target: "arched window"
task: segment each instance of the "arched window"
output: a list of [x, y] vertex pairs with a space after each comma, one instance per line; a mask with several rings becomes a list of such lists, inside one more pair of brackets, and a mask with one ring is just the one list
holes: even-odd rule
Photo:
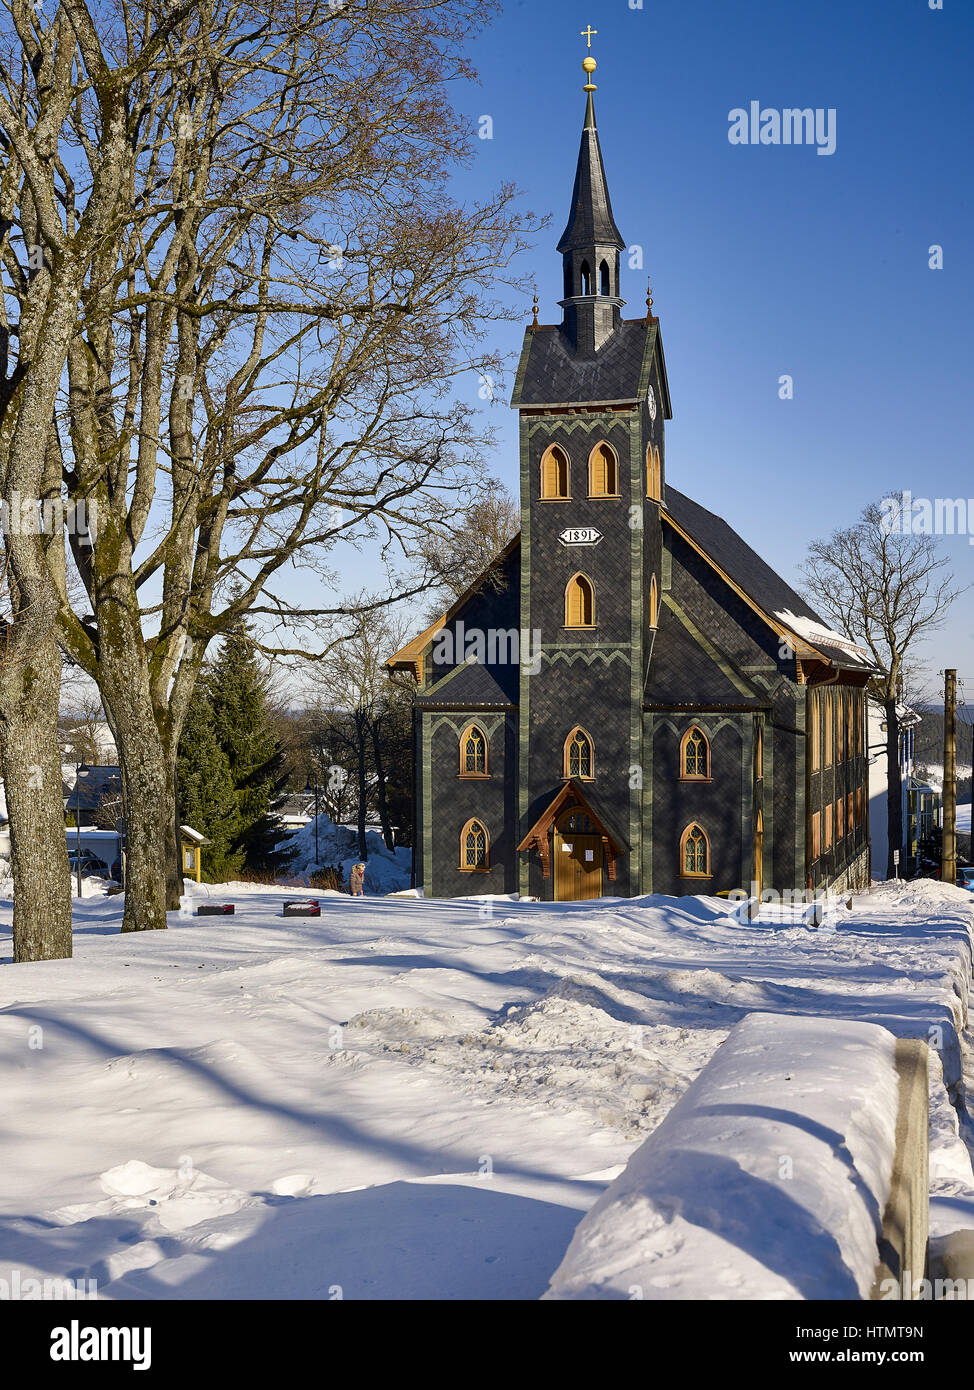
[[656, 578], [654, 574], [651, 579], [649, 601], [649, 626], [654, 629], [658, 626], [658, 591]]
[[585, 259], [582, 263], [580, 272], [581, 286], [581, 295], [592, 295], [592, 273], [588, 262]]
[[661, 497], [661, 470], [659, 448], [649, 444], [646, 454], [646, 487], [647, 497], [659, 501]]
[[710, 745], [704, 733], [696, 726], [691, 726], [683, 736], [680, 751], [680, 775], [682, 780], [695, 779], [710, 779]]
[[572, 269], [570, 260], [566, 259], [564, 266], [564, 298], [570, 298], [573, 294]]
[[471, 724], [463, 732], [460, 739], [460, 776], [465, 777], [485, 777], [489, 775], [487, 758], [488, 742], [485, 732], [477, 724]]
[[472, 818], [464, 826], [460, 836], [460, 869], [465, 870], [485, 870], [489, 868], [489, 836], [483, 823]]
[[569, 461], [565, 452], [557, 444], [546, 449], [541, 462], [541, 497], [547, 499], [569, 500]]
[[615, 451], [605, 442], [599, 442], [591, 452], [589, 459], [589, 497], [618, 497], [618, 471]]
[[599, 294], [606, 296], [611, 294], [610, 283], [610, 271], [607, 263], [603, 258], [599, 268]]
[[589, 735], [581, 727], [576, 727], [569, 735], [564, 744], [564, 777], [580, 780], [594, 780], [594, 745]]
[[697, 823], [692, 823], [683, 831], [680, 844], [680, 872], [682, 877], [710, 877], [710, 842], [706, 833]]
[[594, 626], [594, 589], [592, 583], [583, 574], [577, 574], [569, 580], [565, 593], [565, 626], [569, 628], [585, 628]]

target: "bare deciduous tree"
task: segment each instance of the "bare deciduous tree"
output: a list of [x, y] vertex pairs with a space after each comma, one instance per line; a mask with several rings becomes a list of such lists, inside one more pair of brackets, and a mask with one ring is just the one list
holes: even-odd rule
[[42, 504], [61, 500], [60, 465], [52, 423], [68, 350], [77, 328], [79, 306], [95, 260], [114, 233], [130, 144], [130, 92], [157, 70], [169, 34], [185, 22], [194, 5], [146, 6], [141, 15], [140, 43], [121, 63], [113, 61], [84, 0], [61, 0], [51, 15], [29, 0], [7, 0], [0, 14], [0, 490], [7, 522], [4, 532], [9, 611], [0, 671], [0, 740], [10, 822], [14, 882], [14, 959], [18, 962], [71, 955], [71, 902], [63, 824], [57, 726], [60, 667], [54, 632], [63, 580], [63, 534], [43, 519]]
[[908, 660], [924, 637], [941, 624], [961, 591], [931, 536], [914, 532], [903, 512], [901, 495], [867, 505], [854, 526], [834, 531], [828, 539], [811, 543], [802, 572], [808, 597], [847, 637], [868, 647], [880, 674], [870, 681], [867, 693], [883, 707], [886, 726], [888, 797], [888, 878], [894, 874], [893, 851], [901, 847], [903, 835], [898, 711]]
[[312, 717], [318, 740], [342, 751], [354, 792], [360, 857], [366, 858], [366, 818], [369, 805], [375, 805], [385, 842], [390, 849], [394, 843], [388, 793], [390, 775], [389, 752], [403, 706], [399, 690], [385, 663], [402, 643], [406, 626], [384, 612], [380, 615], [368, 611], [368, 595], [361, 598], [363, 611], [354, 621], [353, 628], [343, 640], [334, 644], [328, 655], [315, 670], [316, 684], [322, 695]]
[[442, 528], [432, 529], [422, 538], [420, 555], [434, 577], [435, 612], [431, 612], [431, 620], [480, 579], [485, 588], [499, 588], [502, 583], [501, 572], [494, 562], [520, 530], [520, 510], [517, 502], [499, 482], [489, 479], [481, 490], [456, 518], [445, 522]]
[[[64, 75], [64, 117], [52, 136], [58, 195], [68, 223], [86, 216], [105, 159], [122, 188], [75, 294], [75, 329], [67, 345], [67, 390], [47, 442], [47, 468], [61, 467], [67, 496], [86, 505], [98, 524], [71, 534], [72, 557], [84, 584], [86, 604], [71, 605], [59, 554], [46, 558], [61, 597], [58, 636], [68, 656], [97, 681], [119, 750], [127, 815], [129, 886], [122, 930], [163, 927], [179, 883], [174, 826], [174, 750], [207, 645], [249, 611], [266, 621], [262, 650], [304, 657], [308, 621], [349, 608], [340, 598], [296, 603], [276, 581], [296, 567], [334, 588], [333, 551], [342, 540], [371, 545], [391, 570], [411, 560], [429, 523], [462, 504], [465, 483], [489, 439], [476, 417], [476, 390], [457, 389], [462, 373], [497, 369], [479, 343], [486, 322], [506, 313], [493, 292], [523, 241], [509, 187], [480, 207], [460, 208], [446, 191], [449, 171], [470, 147], [470, 136], [446, 100], [448, 82], [468, 74], [461, 47], [492, 7], [477, 0], [364, 0], [349, 6], [215, 0], [174, 8], [109, 0], [85, 28], [92, 63], [125, 91], [120, 113], [95, 99], [93, 84]], [[422, 575], [377, 600], [381, 606], [423, 586]]]

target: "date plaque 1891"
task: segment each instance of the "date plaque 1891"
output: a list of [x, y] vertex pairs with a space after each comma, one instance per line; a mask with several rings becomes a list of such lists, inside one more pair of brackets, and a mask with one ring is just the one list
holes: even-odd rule
[[565, 546], [575, 545], [595, 546], [603, 539], [602, 534], [598, 529], [591, 527], [583, 528], [567, 528], [559, 534], [559, 540]]

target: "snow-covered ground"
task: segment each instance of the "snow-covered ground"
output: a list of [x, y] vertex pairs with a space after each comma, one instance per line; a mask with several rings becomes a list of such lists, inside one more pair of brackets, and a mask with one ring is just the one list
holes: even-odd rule
[[[721, 900], [648, 898], [573, 904], [320, 895], [321, 919], [282, 919], [283, 892], [237, 886], [207, 891], [238, 903], [234, 917], [171, 916], [168, 932], [119, 936], [120, 898], [91, 897], [78, 905], [74, 960], [12, 967], [8, 936], [0, 936], [0, 1161], [0, 1276], [96, 1279], [101, 1294], [122, 1298], [538, 1298], [565, 1253], [576, 1224], [698, 1074], [735, 1022], [754, 1011], [867, 1021], [938, 1044], [948, 1083], [960, 1095], [974, 900], [963, 891], [928, 882], [887, 884], [840, 916], [837, 930], [734, 921]], [[974, 1224], [974, 1173], [937, 1065], [932, 1083], [931, 1162], [937, 1229]]]

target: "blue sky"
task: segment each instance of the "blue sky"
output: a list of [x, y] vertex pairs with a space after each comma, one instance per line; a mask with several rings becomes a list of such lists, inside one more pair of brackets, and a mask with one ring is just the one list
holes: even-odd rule
[[[474, 159], [455, 182], [461, 198], [480, 197], [504, 179], [523, 189], [523, 207], [553, 218], [523, 266], [538, 282], [542, 321], [556, 321], [561, 269], [554, 247], [567, 216], [584, 105], [580, 30], [594, 26], [598, 124], [616, 220], [627, 243], [642, 245], [646, 271], [623, 270], [624, 315], [641, 316], [648, 270], [661, 323], [674, 410], [667, 437], [668, 480], [726, 518], [789, 580], [809, 541], [853, 520], [865, 503], [899, 487], [927, 497], [974, 497], [970, 166], [974, 105], [970, 76], [974, 17], [962, 0], [931, 11], [927, 0], [815, 0], [775, 6], [764, 0], [646, 0], [634, 10], [628, 0], [529, 0], [510, 4], [471, 50], [482, 81], [459, 94], [460, 107], [475, 127], [482, 114], [492, 117], [493, 138], [475, 141]], [[818, 156], [815, 146], [731, 145], [728, 112], [754, 100], [766, 107], [835, 108], [836, 152]], [[929, 640], [922, 654], [929, 671], [955, 665], [974, 696], [974, 597], [957, 603], [949, 627]], [[500, 437], [491, 469], [513, 489], [516, 482], [516, 428], [508, 379], [492, 412]], [[941, 542], [958, 579], [974, 583], [974, 550], [965, 534]], [[500, 328], [495, 346], [516, 358], [524, 325]], [[794, 378], [794, 400], [778, 399], [781, 375]], [[943, 270], [929, 269], [928, 247], [943, 246]]]

